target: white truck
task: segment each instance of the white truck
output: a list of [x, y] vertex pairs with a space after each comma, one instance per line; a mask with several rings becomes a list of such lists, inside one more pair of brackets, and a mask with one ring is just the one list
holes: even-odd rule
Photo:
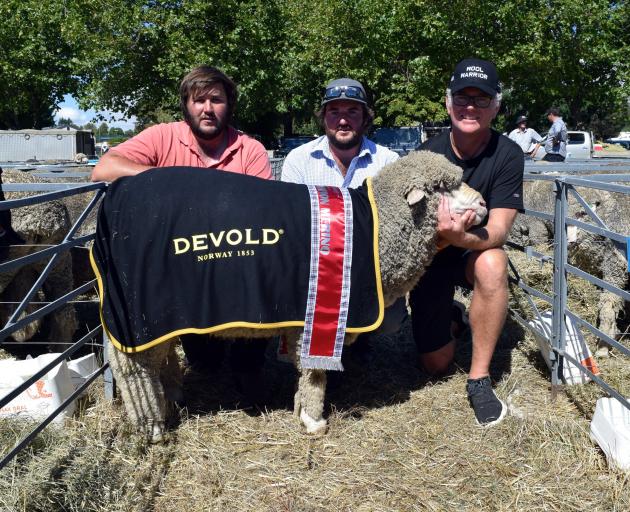
[[[582, 131], [568, 131], [567, 150], [566, 160], [578, 160], [591, 159], [594, 153], [592, 132]], [[546, 153], [544, 149], [544, 141], [541, 145], [534, 158], [536, 160], [542, 159]], [[543, 141], [547, 138], [543, 135]]]

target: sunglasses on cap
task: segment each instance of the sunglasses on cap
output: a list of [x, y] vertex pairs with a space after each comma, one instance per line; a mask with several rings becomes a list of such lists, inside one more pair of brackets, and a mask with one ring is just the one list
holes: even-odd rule
[[472, 104], [476, 107], [481, 108], [485, 108], [489, 107], [491, 103], [493, 98], [488, 96], [470, 96], [461, 94], [457, 94], [453, 96], [453, 103], [458, 106], [467, 106]]
[[327, 101], [340, 98], [342, 95], [346, 98], [359, 100], [365, 102], [366, 102], [366, 96], [364, 92], [361, 88], [354, 86], [336, 86], [325, 89], [324, 101]]

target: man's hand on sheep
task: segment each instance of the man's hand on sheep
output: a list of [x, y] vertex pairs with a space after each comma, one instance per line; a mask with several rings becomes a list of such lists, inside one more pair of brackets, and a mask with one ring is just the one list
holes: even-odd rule
[[443, 194], [440, 199], [437, 218], [438, 222], [438, 237], [437, 246], [439, 250], [443, 249], [450, 245], [458, 246], [458, 242], [461, 242], [465, 232], [473, 226], [479, 223], [478, 214], [472, 209], [465, 209], [462, 213], [458, 213], [455, 209], [451, 209], [451, 199]]

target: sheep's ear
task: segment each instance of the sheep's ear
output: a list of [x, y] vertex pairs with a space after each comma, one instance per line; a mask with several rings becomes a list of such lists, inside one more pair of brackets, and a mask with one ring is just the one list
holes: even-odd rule
[[412, 206], [418, 203], [423, 200], [426, 194], [425, 192], [417, 188], [413, 188], [407, 195], [406, 198], [409, 205]]

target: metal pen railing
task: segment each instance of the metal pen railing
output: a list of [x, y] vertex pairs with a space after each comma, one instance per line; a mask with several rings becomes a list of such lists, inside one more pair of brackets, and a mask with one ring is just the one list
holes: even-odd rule
[[[45, 248], [9, 261], [0, 263], [0, 273], [10, 272], [37, 262], [48, 260], [43, 270], [0, 331], [0, 347], [11, 345], [5, 341], [13, 333], [31, 323], [46, 316], [63, 307], [80, 295], [94, 289], [96, 282], [95, 278], [79, 286], [50, 302], [44, 302], [43, 306], [19, 319], [27, 306], [42, 303], [32, 299], [42, 287], [62, 254], [74, 247], [80, 247], [94, 239], [95, 233], [74, 237], [87, 217], [97, 204], [106, 189], [106, 183], [81, 184], [73, 183], [15, 183], [2, 185], [2, 192], [32, 192], [36, 194], [23, 198], [0, 201], [0, 211], [9, 210], [39, 204], [80, 194], [94, 192], [94, 195], [58, 245]], [[70, 405], [98, 376], [105, 374], [105, 382], [110, 384], [109, 395], [113, 394], [111, 387], [113, 381], [107, 360], [78, 388], [0, 459], [0, 470], [4, 467], [50, 423]], [[101, 337], [102, 327], [98, 325], [74, 343], [57, 357], [0, 399], [0, 408], [4, 407], [53, 369], [90, 342]], [[54, 173], [53, 178], [65, 178], [63, 174]], [[19, 344], [28, 345], [28, 340]]]
[[[553, 257], [546, 256], [529, 247], [523, 247], [513, 243], [507, 243], [511, 248], [523, 250], [529, 258], [536, 258], [543, 264], [553, 264], [553, 291], [551, 296], [530, 286], [522, 280], [515, 266], [510, 261], [510, 279], [523, 291], [536, 319], [542, 321], [542, 315], [532, 296], [552, 306], [552, 325], [549, 331], [543, 332], [529, 322], [515, 309], [510, 310], [511, 316], [524, 327], [550, 342], [552, 394], [555, 396], [563, 379], [562, 371], [564, 360], [568, 361], [610, 395], [630, 410], [630, 401], [570, 354], [566, 349], [567, 318], [588, 331], [620, 354], [630, 357], [630, 349], [570, 310], [567, 303], [567, 282], [569, 273], [615, 295], [627, 302], [630, 302], [630, 292], [613, 285], [586, 272], [568, 263], [568, 250], [567, 227], [572, 226], [595, 235], [610, 239], [615, 249], [625, 256], [629, 254], [630, 234], [618, 233], [609, 229], [575, 187], [589, 188], [622, 194], [630, 200], [630, 178], [630, 174], [604, 174], [579, 177], [566, 175], [560, 176], [525, 174], [525, 181], [545, 180], [554, 182], [554, 214], [526, 209], [524, 214], [553, 223]], [[569, 196], [573, 197], [594, 224], [590, 224], [570, 217], [568, 203]], [[544, 329], [545, 323], [540, 321]]]

